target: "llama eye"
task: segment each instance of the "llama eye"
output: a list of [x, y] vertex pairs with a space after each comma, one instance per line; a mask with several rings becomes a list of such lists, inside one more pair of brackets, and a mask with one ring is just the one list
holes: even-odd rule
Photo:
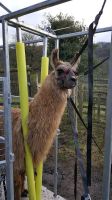
[[73, 71], [76, 77], [77, 76], [80, 74], [76, 71]]
[[60, 75], [64, 73], [64, 70], [62, 69], [58, 69], [57, 71], [58, 75]]

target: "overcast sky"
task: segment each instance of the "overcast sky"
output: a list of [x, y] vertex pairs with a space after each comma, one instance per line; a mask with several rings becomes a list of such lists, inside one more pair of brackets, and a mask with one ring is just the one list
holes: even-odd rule
[[[24, 21], [24, 23], [36, 26], [37, 25], [41, 23], [41, 21], [45, 20], [45, 19], [44, 15], [49, 13], [54, 16], [60, 12], [62, 12], [62, 13], [74, 16], [75, 20], [83, 21], [86, 26], [87, 26], [93, 21], [95, 16], [99, 11], [101, 8], [102, 4], [104, 0], [74, 0], [67, 2], [51, 8], [40, 11], [34, 13], [20, 18], [20, 20]], [[33, 1], [26, 0], [22, 0], [18, 1], [14, 0], [2, 0], [1, 2], [12, 11], [18, 10], [25, 7], [41, 2], [43, 1], [41, 0], [31, 0]], [[101, 17], [98, 27], [99, 28], [107, 27], [112, 25], [112, 0], [107, 0], [107, 2], [105, 6], [103, 14]], [[95, 41], [110, 41], [110, 34], [104, 33], [102, 34], [97, 34], [95, 37]], [[3, 8], [2, 10], [0, 7], [0, 11], [1, 15], [4, 14]]]

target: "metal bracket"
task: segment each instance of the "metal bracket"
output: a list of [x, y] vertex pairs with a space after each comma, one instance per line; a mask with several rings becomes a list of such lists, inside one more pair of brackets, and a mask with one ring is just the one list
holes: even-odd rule
[[81, 196], [81, 200], [91, 200], [90, 194], [85, 195]]
[[11, 104], [12, 102], [12, 98], [10, 93], [8, 93], [8, 104]]
[[10, 161], [13, 162], [14, 162], [15, 158], [14, 153], [10, 153]]

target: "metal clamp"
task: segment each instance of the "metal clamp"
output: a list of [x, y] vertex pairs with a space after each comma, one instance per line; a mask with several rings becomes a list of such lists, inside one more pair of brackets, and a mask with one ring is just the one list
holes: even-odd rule
[[81, 196], [81, 200], [91, 200], [90, 194], [85, 195]]
[[14, 153], [10, 153], [10, 161], [13, 162], [14, 162], [15, 158]]
[[12, 102], [12, 98], [10, 93], [8, 93], [8, 103], [11, 104]]

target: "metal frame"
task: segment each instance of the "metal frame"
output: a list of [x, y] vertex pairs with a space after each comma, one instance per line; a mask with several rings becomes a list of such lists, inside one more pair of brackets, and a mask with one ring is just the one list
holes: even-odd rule
[[[23, 42], [27, 45], [28, 44], [36, 44], [40, 42], [43, 42], [43, 39], [39, 38], [41, 39], [32, 40], [30, 40]], [[10, 47], [15, 47], [15, 43], [11, 43], [7, 45]], [[3, 47], [3, 45], [0, 45], [0, 49], [4, 48]]]
[[9, 13], [11, 13], [11, 11], [4, 5], [0, 2], [0, 6]]
[[[5, 143], [5, 157], [6, 161], [4, 161], [0, 162], [1, 165], [5, 164], [6, 168], [6, 179], [7, 195], [7, 199], [10, 200], [14, 200], [14, 195], [13, 176], [13, 166], [14, 156], [12, 152], [12, 132], [11, 113], [11, 98], [10, 79], [10, 72], [9, 53], [8, 34], [8, 25], [11, 25], [9, 24], [16, 26], [17, 30], [17, 40], [20, 41], [21, 41], [21, 29], [24, 30], [26, 30], [32, 33], [40, 35], [45, 36], [45, 40], [44, 41], [46, 47], [47, 42], [46, 44], [47, 39], [46, 36], [56, 38], [56, 36], [52, 34], [48, 33], [45, 31], [29, 27], [26, 26], [19, 23], [17, 17], [21, 15], [21, 13], [23, 14], [30, 13], [34, 11], [38, 10], [62, 3], [63, 3], [70, 0], [63, 1], [63, 2], [60, 0], [51, 0], [32, 6], [31, 6], [25, 9], [23, 9], [17, 12], [7, 14], [6, 16], [2, 16], [0, 19], [2, 24], [3, 46], [4, 66], [4, 72], [5, 70], [4, 77], [5, 75], [4, 79], [2, 76], [0, 79], [0, 81], [3, 81], [3, 85], [4, 105], [4, 123]], [[13, 17], [15, 15], [17, 22], [8, 22], [9, 19]], [[1, 4], [2, 7], [8, 12], [10, 12], [6, 7]], [[46, 49], [45, 47], [44, 53], [46, 54]]]
[[45, 35], [43, 42], [43, 56], [46, 57], [47, 57], [47, 46], [48, 40], [46, 36]]
[[[58, 39], [62, 39], [66, 38], [75, 37], [86, 35], [88, 35], [88, 31], [80, 31], [82, 32], [77, 32], [66, 34], [61, 35], [57, 36]], [[106, 28], [102, 28], [96, 29], [96, 32], [94, 33], [99, 33], [112, 31], [112, 27], [104, 27]]]
[[[66, 2], [71, 1], [69, 0], [48, 0], [41, 3], [36, 4], [28, 7], [11, 13], [10, 10], [0, 3], [0, 6], [10, 13], [0, 17], [0, 22], [2, 23], [3, 37], [3, 46], [4, 60], [5, 78], [0, 77], [0, 81], [4, 81], [4, 103], [5, 107], [4, 112], [5, 119], [5, 123], [6, 143], [5, 141], [6, 147], [6, 165], [7, 181], [8, 196], [8, 200], [12, 200], [14, 199], [13, 192], [13, 162], [12, 164], [13, 159], [12, 148], [11, 119], [11, 101], [10, 84], [9, 55], [9, 51], [8, 49], [9, 47], [7, 35], [8, 35], [8, 25], [17, 28], [18, 41], [21, 40], [19, 33], [22, 30], [26, 31], [33, 34], [39, 35], [44, 38], [39, 40], [44, 41], [44, 45], [43, 54], [45, 57], [47, 53], [47, 46], [46, 48], [47, 41], [47, 37], [58, 41], [56, 47], [58, 47], [58, 43], [60, 39], [61, 39], [80, 36], [87, 35], [89, 31], [85, 31], [72, 33], [60, 35], [59, 36], [48, 32], [44, 30], [38, 29], [35, 28], [24, 24], [17, 21], [15, 22], [11, 20], [14, 18], [18, 19], [17, 18], [24, 15], [47, 8], [53, 6]], [[109, 83], [107, 101], [107, 118], [106, 123], [105, 144], [104, 166], [103, 192], [103, 200], [109, 200], [110, 184], [110, 166], [111, 162], [112, 138], [112, 112], [111, 114], [112, 106], [111, 100], [112, 92], [112, 85], [111, 80], [112, 72], [111, 68], [112, 58], [112, 49], [111, 47], [110, 61], [109, 67], [110, 65], [109, 72]], [[112, 27], [108, 27], [104, 28], [96, 29], [96, 33], [100, 33], [105, 32], [112, 31]], [[57, 194], [57, 190], [56, 186], [57, 182], [57, 165], [56, 163], [55, 172], [55, 177], [56, 181], [55, 186], [55, 194]], [[57, 149], [55, 152], [55, 157], [57, 163]], [[56, 142], [56, 148], [58, 145], [57, 140]], [[29, 41], [29, 43], [32, 43], [32, 41]], [[112, 44], [112, 39], [111, 41], [111, 46]]]
[[[58, 137], [60, 133], [60, 129], [57, 129], [56, 138], [55, 136], [54, 145], [54, 197], [56, 197], [58, 193], [57, 191], [58, 185]], [[55, 42], [55, 48], [59, 49], [59, 39], [56, 39]]]
[[52, 7], [53, 6], [57, 6], [55, 5], [61, 4], [72, 0], [46, 0], [46, 1], [39, 3], [36, 4], [25, 8], [19, 10], [6, 15], [0, 17], [0, 20], [5, 19], [5, 20], [9, 20], [15, 18], [20, 17], [24, 15], [32, 13], [38, 11], [48, 8]]
[[4, 123], [5, 141], [5, 149], [6, 167], [6, 178], [7, 194], [7, 198], [11, 200], [11, 199], [13, 200], [14, 199], [13, 182], [13, 166], [14, 156], [12, 152], [12, 131], [11, 114], [11, 101], [10, 78], [10, 74], [9, 70], [10, 66], [9, 61], [9, 55], [8, 40], [8, 36], [7, 38], [8, 32], [8, 28], [7, 21], [2, 20], [4, 21], [2, 23], [3, 45], [3, 49], [4, 61], [4, 65], [5, 75], [3, 84], [4, 102]]
[[9, 25], [13, 27], [17, 27], [17, 26], [21, 28], [21, 30], [26, 31], [33, 34], [37, 35], [50, 37], [53, 38], [57, 38], [56, 35], [55, 35], [44, 30], [38, 28], [34, 28], [33, 26], [26, 25], [22, 23], [13, 21], [11, 21], [10, 20]]
[[103, 181], [103, 200], [109, 200], [110, 192], [110, 185], [111, 169], [112, 153], [112, 31], [111, 33], [111, 37], [110, 54], [109, 66], [108, 81], [108, 86], [107, 101], [107, 105], [106, 122], [105, 138], [105, 142], [104, 157], [104, 164]]

